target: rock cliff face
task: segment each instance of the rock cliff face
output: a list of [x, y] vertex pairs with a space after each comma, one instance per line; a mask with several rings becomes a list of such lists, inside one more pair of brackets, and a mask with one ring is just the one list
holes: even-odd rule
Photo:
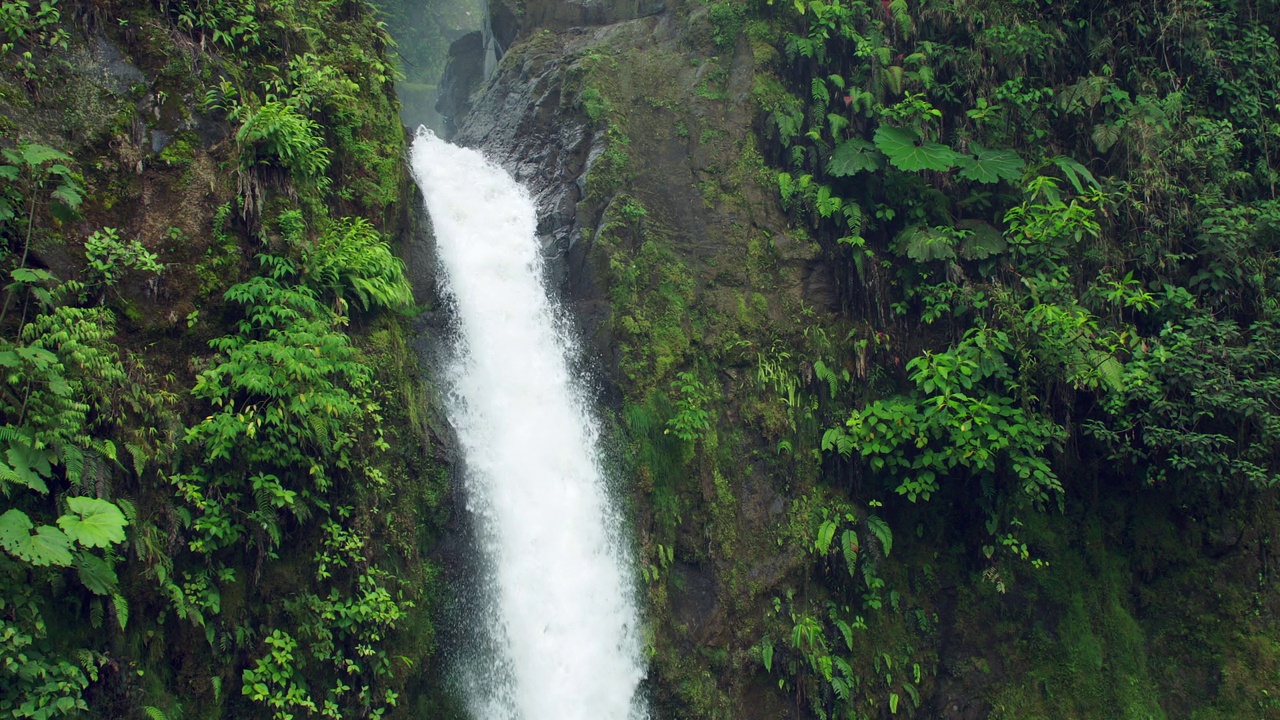
[[[1094, 47], [1088, 60], [1012, 55], [1020, 72], [985, 66], [1006, 61], [1002, 32], [1039, 13], [1011, 0], [984, 18], [929, 3], [852, 3], [882, 44], [870, 55], [853, 29], [827, 45], [826, 3], [743, 5], [730, 0], [492, 1], [484, 31], [454, 53], [456, 142], [482, 149], [530, 188], [553, 275], [603, 380], [605, 420], [634, 516], [643, 582], [655, 716], [667, 717], [946, 717], [1271, 717], [1277, 646], [1266, 608], [1274, 605], [1275, 494], [1200, 489], [1190, 469], [1184, 489], [1162, 486], [1166, 473], [1129, 474], [1152, 457], [1119, 437], [1147, 426], [1152, 400], [1133, 395], [1130, 410], [1099, 420], [1123, 380], [1078, 379], [1080, 333], [1063, 346], [1043, 331], [1041, 286], [1011, 250], [924, 252], [919, 227], [956, 225], [947, 243], [1015, 220], [1043, 183], [1085, 187], [1071, 168], [1088, 166], [1106, 188], [1128, 188], [1158, 164], [1167, 181], [1200, 198], [1199, 170], [1164, 168], [1165, 152], [1128, 145], [1129, 161], [1081, 133], [1067, 106], [1102, 78], [1093, 64], [1140, 35]], [[983, 391], [1006, 407], [1026, 407], [1064, 439], [1034, 449], [1063, 481], [1056, 509], [1030, 511], [1014, 471], [993, 461], [979, 474], [964, 474], [974, 452], [939, 428], [898, 413], [930, 415], [951, 403], [920, 365], [994, 329], [1034, 339], [1015, 341]], [[1136, 339], [1154, 315], [1130, 322], [1086, 297], [1111, 278], [1085, 276], [1140, 247], [1151, 217], [1208, 228], [1201, 210], [1162, 210], [1132, 197], [1128, 219], [1111, 213], [1096, 260], [1071, 254], [1054, 272], [1076, 276], [1070, 316]], [[928, 134], [904, 127], [927, 114], [939, 117], [936, 152], [959, 152], [952, 174], [903, 158]], [[980, 179], [966, 165], [985, 133], [1028, 175]], [[937, 463], [936, 442], [955, 470], [930, 502], [898, 477]], [[1034, 76], [1042, 95], [1017, 99], [1023, 119], [988, 120], [988, 101]], [[1079, 42], [1051, 43], [1069, 54], [1098, 39], [1089, 16], [1040, 18]], [[1000, 448], [1028, 427], [1020, 424], [987, 435]], [[882, 441], [895, 437], [906, 450], [887, 466]], [[954, 418], [949, 427], [978, 434], [986, 421]], [[1131, 357], [1146, 374], [1149, 335]], [[1232, 113], [1203, 106], [1204, 128]], [[1027, 242], [1013, 223], [1000, 243]], [[1118, 56], [1151, 57], [1138, 43]], [[1188, 299], [1185, 323], [1203, 322]], [[1126, 351], [1107, 348], [1106, 368]], [[796, 204], [783, 212], [780, 189]], [[860, 427], [855, 446], [839, 443]], [[1171, 372], [1169, 388], [1188, 381]]]
[[[457, 143], [478, 148], [511, 171], [534, 194], [542, 213], [539, 226], [551, 255], [568, 261], [555, 269], [568, 284], [569, 299], [583, 307], [590, 325], [597, 330], [603, 317], [597, 305], [604, 300], [600, 263], [606, 260], [595, 247], [608, 209], [621, 197], [636, 198], [646, 210], [647, 236], [660, 235], [682, 261], [712, 266], [726, 253], [714, 286], [745, 269], [732, 260], [737, 242], [755, 237], [771, 244], [779, 259], [779, 290], [791, 300], [827, 307], [835, 302], [829, 269], [822, 264], [814, 245], [791, 238], [753, 141], [758, 110], [751, 96], [754, 60], [746, 43], [719, 57], [689, 38], [698, 36], [700, 18], [655, 2], [525, 3], [522, 15], [501, 2], [491, 6], [492, 28], [484, 43], [509, 49], [458, 122]], [[611, 146], [627, 158], [620, 169], [604, 155]], [[592, 176], [600, 180], [596, 193], [588, 189]], [[599, 341], [596, 348], [607, 354], [610, 344]], [[457, 54], [459, 73], [470, 71]], [[750, 285], [740, 277], [732, 286]], [[710, 274], [703, 289], [712, 291]]]
[[[1276, 599], [1271, 589], [1243, 597], [1275, 561], [1259, 551], [1277, 521], [1273, 502], [1258, 503], [1250, 537], [1180, 519], [1196, 504], [1160, 494], [1118, 471], [1111, 488], [1094, 449], [1058, 448], [1053, 454], [1067, 489], [1057, 512], [1018, 513], [1010, 525], [1044, 551], [1044, 565], [1022, 544], [1022, 564], [995, 561], [993, 517], [974, 506], [975, 482], [948, 484], [926, 507], [879, 478], [873, 462], [841, 459], [823, 433], [839, 437], [851, 416], [880, 398], [911, 393], [911, 359], [953, 344], [962, 331], [923, 320], [906, 291], [924, 269], [892, 241], [906, 209], [923, 213], [958, 185], [883, 168], [844, 182], [867, 213], [867, 249], [856, 253], [838, 244], [829, 209], [817, 185], [832, 146], [869, 148], [870, 128], [839, 141], [795, 124], [813, 98], [828, 92], [831, 107], [818, 103], [832, 138], [859, 106], [840, 73], [788, 86], [805, 60], [782, 61], [780, 47], [796, 47], [776, 6], [748, 14], [735, 2], [492, 0], [483, 33], [457, 46], [450, 72], [457, 143], [480, 148], [524, 183], [537, 200], [549, 267], [601, 376], [609, 434], [634, 513], [651, 658], [650, 686], [656, 717], [810, 718], [810, 708], [841, 707], [858, 717], [1186, 717], [1207, 703], [1233, 708], [1247, 685], [1271, 698], [1274, 646], [1235, 633]], [[1082, 394], [1060, 383], [1051, 402], [1078, 443]], [[1254, 502], [1222, 501], [1224, 528], [1232, 526]], [[778, 200], [782, 186], [793, 189], [797, 206], [789, 216]], [[947, 283], [969, 286], [963, 269], [947, 266]], [[886, 34], [933, 21], [904, 16]], [[920, 195], [894, 210], [905, 181]], [[857, 4], [875, 14], [909, 3]], [[813, 140], [784, 143], [769, 130]], [[1184, 658], [1173, 665], [1147, 661], [1161, 656]], [[956, 118], [980, 112], [949, 108]]]
[[446, 136], [456, 132], [456, 119], [466, 116], [471, 107], [471, 97], [484, 79], [485, 52], [484, 37], [482, 31], [474, 31], [464, 35], [450, 45], [447, 64], [439, 87], [435, 110], [443, 117]]
[[[727, 711], [735, 717], [784, 718], [791, 711], [757, 676], [759, 660], [748, 660], [752, 629], [766, 593], [795, 565], [795, 557], [779, 552], [768, 529], [780, 518], [785, 501], [758, 449], [772, 446], [760, 408], [743, 399], [755, 350], [798, 333], [802, 314], [824, 315], [835, 302], [831, 273], [817, 245], [789, 229], [755, 141], [758, 110], [752, 95], [756, 60], [746, 41], [718, 50], [710, 44], [706, 11], [632, 0], [628, 2], [526, 2], [521, 13], [500, 2], [492, 7], [487, 45], [504, 52], [459, 124], [454, 142], [482, 149], [526, 185], [538, 203], [549, 266], [605, 375], [606, 391], [621, 416], [620, 443], [629, 449], [642, 553], [653, 553], [658, 544], [678, 548], [662, 583], [649, 586], [649, 611], [654, 632], [654, 692], [662, 716]], [[724, 447], [734, 460], [717, 465], [696, 460], [662, 431], [673, 379], [715, 356], [715, 384], [723, 386]], [[680, 523], [653, 503], [665, 493], [674, 493], [687, 514]], [[658, 468], [640, 457], [655, 451], [672, 455], [672, 467]], [[654, 412], [657, 436], [637, 419], [636, 412]]]

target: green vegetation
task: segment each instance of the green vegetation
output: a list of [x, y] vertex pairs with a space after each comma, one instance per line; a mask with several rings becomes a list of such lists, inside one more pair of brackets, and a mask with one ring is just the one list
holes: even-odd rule
[[[405, 191], [388, 40], [369, 5], [333, 7], [310, 2], [121, 4], [96, 9], [89, 24], [66, 22], [57, 3], [3, 5], [0, 114], [26, 119], [0, 127], [0, 268], [6, 279], [0, 311], [0, 491], [0, 711], [15, 717], [413, 717], [440, 692], [430, 672], [437, 570], [421, 555], [440, 515], [445, 477], [430, 455], [427, 399], [404, 335], [415, 298], [387, 237], [405, 220], [391, 211]], [[419, 686], [414, 707], [403, 702], [410, 683]], [[118, 52], [115, 70], [95, 58]]]
[[[1248, 524], [1233, 497], [1273, 505], [1277, 470], [1272, 393], [1276, 365], [1264, 355], [1276, 317], [1275, 285], [1266, 269], [1275, 196], [1270, 144], [1280, 111], [1269, 99], [1275, 7], [1206, 2], [1149, 11], [1132, 4], [1032, 6], [999, 2], [966, 8], [948, 4], [798, 2], [756, 5], [753, 29], [779, 51], [756, 82], [777, 150], [779, 198], [873, 299], [893, 306], [888, 334], [921, 339], [884, 345], [873, 355], [894, 382], [846, 389], [828, 369], [828, 402], [848, 409], [822, 436], [832, 478], [853, 473], [862, 489], [822, 504], [823, 516], [856, 520], [839, 505], [895, 493], [907, 503], [885, 517], [974, 554], [959, 563], [999, 594], [1040, 599], [1057, 620], [1031, 622], [1044, 645], [1028, 650], [1020, 638], [1003, 658], [1024, 668], [1025, 680], [986, 681], [992, 717], [1164, 717], [1202, 708], [1229, 714], [1240, 696], [1210, 693], [1185, 706], [1152, 690], [1184, 692], [1182, 684], [1153, 678], [1146, 667], [1147, 638], [1178, 609], [1156, 599], [1140, 621], [1115, 589], [1130, 581], [1119, 556], [1162, 565], [1113, 529], [1090, 542], [1119, 544], [1114, 551], [1093, 550], [1097, 565], [1078, 564], [1062, 523], [1096, 523], [1133, 501], [1198, 511], [1228, 526]], [[820, 608], [852, 599], [843, 582], [809, 577], [827, 591], [784, 613], [776, 607], [765, 627], [793, 626], [790, 643], [769, 642], [769, 665], [789, 668], [782, 680], [821, 717], [916, 713], [920, 682], [874, 691], [866, 687], [866, 648], [850, 639], [845, 614]], [[1274, 634], [1275, 625], [1239, 605], [1220, 609], [1235, 631], [1201, 637], [1203, 647], [1178, 646], [1191, 666], [1248, 638]], [[821, 359], [865, 375], [866, 354]], [[1261, 684], [1233, 689], [1265, 707], [1272, 691]], [[882, 611], [866, 617], [871, 633], [897, 622]], [[1234, 580], [1265, 592], [1265, 569]], [[836, 529], [822, 523], [815, 547], [826, 552]], [[930, 637], [923, 627], [896, 635], [920, 644]], [[1238, 54], [1245, 42], [1258, 42], [1256, 56]], [[1178, 26], [1177, 39], [1148, 29]], [[863, 607], [880, 609], [879, 600], [863, 595]], [[1100, 506], [1099, 486], [1116, 497]], [[912, 615], [895, 601], [890, 616]], [[1058, 642], [1072, 658], [1047, 650]], [[853, 677], [831, 668], [859, 667]]]
[[[609, 308], [594, 327], [621, 397], [615, 435], [626, 477], [632, 476], [655, 701], [664, 717], [709, 717], [1272, 718], [1280, 712], [1275, 540], [1280, 407], [1277, 160], [1280, 131], [1280, 11], [1264, 0], [1152, 3], [727, 0], [673, 4], [656, 31], [646, 21], [563, 35], [527, 27], [503, 62], [546, 70], [544, 119], [578, 111], [592, 136], [578, 216], [585, 269]], [[448, 515], [448, 473], [431, 442], [432, 412], [406, 337], [414, 299], [394, 243], [408, 221], [392, 42], [370, 6], [289, 0], [95, 4], [1, 0], [0, 13], [0, 712], [18, 717], [448, 717], [434, 652], [433, 614], [445, 592], [429, 553]], [[393, 3], [385, 21], [445, 40], [471, 20]], [[424, 97], [441, 68], [404, 47], [413, 92]]]
[[[635, 476], [659, 705], [670, 716], [926, 717], [933, 713], [986, 717], [1272, 717], [1278, 656], [1270, 550], [1276, 526], [1276, 320], [1275, 246], [1276, 6], [1211, 0], [1159, 8], [1131, 3], [797, 2], [682, 3], [671, 16], [686, 34], [682, 45], [620, 29], [575, 52], [565, 85], [620, 162], [600, 156], [591, 167], [579, 213], [595, 274], [607, 280], [613, 375], [624, 396], [620, 434]], [[832, 290], [810, 294], [810, 282], [830, 270]], [[687, 202], [663, 185], [690, 176]]]

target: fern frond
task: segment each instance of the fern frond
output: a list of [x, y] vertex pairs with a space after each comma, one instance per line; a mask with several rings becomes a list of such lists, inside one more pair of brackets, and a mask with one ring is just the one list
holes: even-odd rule
[[357, 297], [366, 311], [375, 307], [393, 308], [410, 306], [413, 301], [412, 290], [405, 276], [405, 263], [395, 256], [374, 226], [362, 218], [344, 218], [330, 224], [318, 239], [315, 248], [304, 258], [304, 275], [315, 285], [332, 290], [340, 297], [349, 290]]
[[26, 428], [22, 428], [11, 425], [0, 425], [0, 441], [18, 441], [30, 444], [30, 431]]
[[112, 604], [114, 608], [118, 625], [122, 631], [126, 628], [129, 617], [129, 606], [127, 600], [119, 593], [112, 594]]
[[137, 511], [136, 506], [129, 498], [119, 497], [113, 501], [120, 509], [122, 513], [130, 523], [135, 523], [137, 516]]
[[274, 514], [274, 508], [271, 493], [265, 484], [258, 484], [253, 489], [253, 494], [258, 511], [263, 514]]
[[133, 469], [136, 476], [141, 477], [144, 471], [147, 457], [146, 452], [141, 446], [126, 442], [124, 445], [131, 458]]
[[78, 487], [83, 487], [84, 455], [80, 448], [71, 443], [64, 443], [60, 449], [61, 459], [65, 467], [67, 478], [72, 484]]

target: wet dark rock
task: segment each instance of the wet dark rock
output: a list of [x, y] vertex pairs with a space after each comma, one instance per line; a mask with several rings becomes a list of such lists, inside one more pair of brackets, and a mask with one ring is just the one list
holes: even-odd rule
[[717, 584], [715, 574], [711, 569], [681, 562], [677, 562], [670, 567], [672, 576], [670, 601], [673, 619], [684, 631], [687, 637], [695, 644], [702, 644], [715, 630], [714, 621], [718, 616]]
[[523, 25], [529, 28], [564, 30], [572, 28], [609, 25], [659, 14], [666, 8], [663, 0], [533, 0], [524, 2], [525, 10]]
[[154, 153], [161, 153], [169, 143], [172, 137], [171, 134], [161, 130], [152, 130], [150, 134], [151, 150]]
[[514, 43], [521, 27], [522, 10], [516, 0], [490, 0], [486, 42], [494, 44], [497, 58], [503, 55]]
[[[572, 101], [563, 97], [564, 75], [569, 63], [564, 45], [554, 36], [543, 41], [523, 46], [518, 54], [503, 61], [454, 139], [457, 144], [481, 148], [490, 159], [504, 167], [530, 191], [538, 209], [538, 226], [553, 283], [560, 288], [569, 283], [568, 294], [579, 297], [599, 297], [598, 291], [574, 282], [585, 276], [569, 269], [584, 260], [573, 250], [582, 233], [576, 210], [582, 195], [582, 181], [593, 153], [598, 156], [604, 140], [595, 133]], [[585, 308], [587, 325], [598, 326], [602, 308]]]
[[479, 30], [464, 35], [452, 43], [449, 49], [447, 63], [439, 87], [435, 109], [443, 116], [445, 123], [445, 137], [451, 137], [456, 130], [458, 121], [469, 113], [471, 106], [471, 97], [484, 80], [485, 51], [483, 35]]
[[78, 67], [85, 79], [113, 94], [123, 95], [135, 85], [147, 82], [143, 72], [129, 61], [115, 44], [100, 35], [94, 39], [86, 56]]
[[577, 28], [604, 26], [657, 15], [666, 9], [666, 0], [490, 0], [489, 7], [491, 33], [498, 46], [500, 55], [510, 48], [518, 36], [525, 36], [536, 30], [562, 31]]

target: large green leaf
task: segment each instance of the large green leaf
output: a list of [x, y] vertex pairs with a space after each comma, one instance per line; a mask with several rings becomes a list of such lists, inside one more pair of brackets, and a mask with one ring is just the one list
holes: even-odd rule
[[886, 155], [890, 163], [901, 170], [910, 171], [932, 170], [939, 171], [947, 171], [954, 167], [961, 156], [949, 147], [938, 143], [922, 142], [918, 134], [911, 129], [882, 126], [875, 131], [874, 142], [877, 148]]
[[65, 534], [52, 526], [43, 525], [36, 528], [36, 533], [31, 539], [31, 546], [33, 550], [32, 564], [37, 565], [49, 564], [64, 567], [71, 565], [72, 561], [71, 550], [71, 543]]
[[1099, 152], [1105, 153], [1120, 140], [1122, 133], [1122, 129], [1119, 125], [1111, 124], [1097, 124], [1094, 129], [1091, 138]]
[[974, 156], [959, 156], [957, 164], [961, 169], [959, 173], [961, 177], [983, 183], [993, 184], [1003, 180], [1014, 182], [1021, 178], [1025, 167], [1024, 161], [1012, 150], [989, 150], [973, 143], [970, 148], [975, 152]]
[[[28, 516], [20, 510], [11, 509], [0, 516], [0, 546], [12, 555], [32, 565], [39, 566], [55, 565], [65, 567], [72, 563], [71, 544], [68, 538], [56, 528], [49, 526], [35, 527]], [[35, 534], [30, 533], [34, 528]]]
[[14, 352], [20, 357], [30, 363], [38, 370], [45, 371], [58, 363], [58, 356], [49, 350], [40, 347], [26, 346], [15, 347]]
[[842, 143], [833, 153], [828, 165], [828, 170], [831, 175], [839, 177], [850, 176], [863, 171], [875, 172], [883, 167], [884, 158], [872, 143], [860, 138], [856, 138]]
[[970, 260], [983, 260], [997, 254], [1005, 252], [1008, 248], [1007, 242], [999, 230], [987, 223], [980, 220], [966, 219], [957, 222], [957, 228], [965, 232], [959, 248], [959, 254], [964, 258]]
[[9, 447], [5, 456], [8, 463], [2, 463], [12, 470], [13, 474], [17, 481], [31, 489], [41, 493], [48, 493], [48, 488], [44, 479], [50, 476], [52, 472], [50, 461], [52, 457], [51, 453], [45, 449], [38, 450], [22, 439], [15, 438], [9, 440]]
[[124, 528], [128, 523], [120, 509], [112, 503], [101, 499], [86, 497], [74, 497], [68, 499], [68, 504], [72, 512], [58, 518], [58, 524], [68, 536], [83, 546], [105, 548], [125, 540]]
[[71, 209], [77, 208], [81, 204], [83, 196], [79, 188], [67, 182], [56, 187], [51, 194], [53, 198]]
[[16, 283], [41, 283], [51, 281], [56, 281], [57, 277], [49, 271], [36, 268], [16, 268], [9, 273]]
[[16, 552], [14, 548], [23, 547], [28, 542], [33, 525], [28, 516], [20, 510], [11, 509], [0, 516], [0, 546], [12, 553]]
[[33, 143], [24, 145], [20, 148], [21, 154], [21, 160], [30, 166], [35, 167], [51, 161], [72, 162], [71, 157], [51, 147]]
[[118, 585], [118, 577], [113, 567], [101, 558], [84, 551], [75, 553], [74, 563], [82, 583], [93, 593], [104, 596], [114, 593]]
[[954, 234], [941, 229], [924, 226], [912, 226], [903, 230], [895, 239], [894, 250], [918, 262], [927, 262], [935, 260], [952, 260], [956, 258], [955, 245], [956, 239]]
[[1100, 189], [1100, 184], [1088, 169], [1077, 161], [1067, 156], [1056, 156], [1049, 161], [1061, 170], [1072, 185], [1077, 193], [1084, 193], [1082, 179], [1093, 189]]
[[1081, 79], [1059, 91], [1056, 100], [1059, 107], [1069, 114], [1082, 114], [1096, 107], [1102, 101], [1108, 89], [1115, 86], [1111, 78], [1103, 76], [1090, 76]]

